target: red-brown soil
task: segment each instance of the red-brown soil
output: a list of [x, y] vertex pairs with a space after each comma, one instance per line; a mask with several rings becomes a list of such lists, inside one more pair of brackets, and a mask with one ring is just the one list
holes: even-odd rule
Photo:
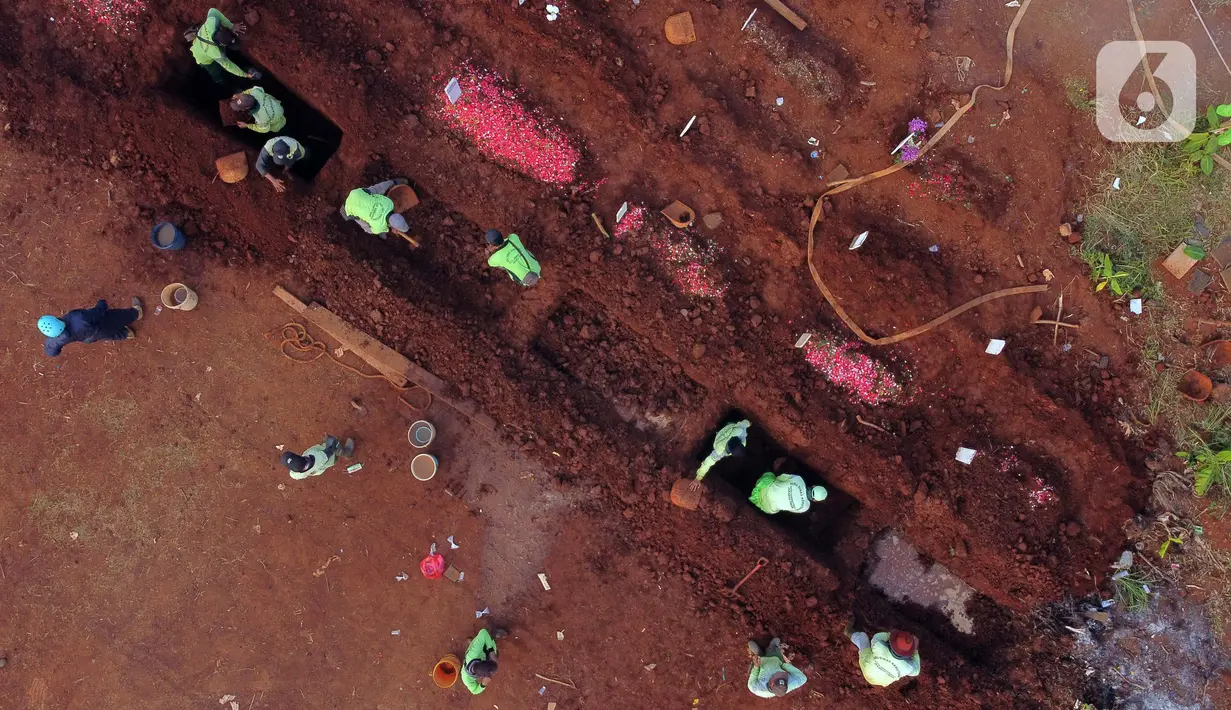
[[[1117, 314], [1093, 292], [1054, 226], [1075, 213], [1099, 140], [1091, 119], [1068, 106], [1061, 78], [1091, 76], [1100, 43], [1129, 34], [1122, 5], [1032, 7], [1019, 33], [1012, 87], [979, 102], [932, 161], [958, 180], [954, 200], [905, 197], [915, 168], [839, 196], [817, 242], [820, 268], [854, 317], [879, 336], [917, 325], [986, 291], [1054, 277], [1050, 294], [997, 301], [900, 347], [861, 350], [909, 379], [910, 399], [890, 406], [865, 406], [823, 380], [791, 345], [804, 330], [847, 337], [805, 271], [806, 219], [824, 176], [841, 162], [857, 175], [883, 166], [910, 117], [951, 114], [951, 100], [1001, 76], [1008, 7], [794, 2], [811, 24], [803, 35], [760, 5], [753, 34], [738, 30], [752, 5], [573, 2], [550, 24], [540, 3], [273, 2], [221, 7], [235, 19], [252, 14], [244, 51], [344, 131], [341, 147], [315, 179], [278, 196], [259, 178], [231, 186], [214, 180], [213, 160], [244, 146], [170, 90], [191, 65], [180, 35], [208, 5], [174, 0], [140, 16], [134, 33], [117, 35], [74, 14], [74, 4], [18, 0], [0, 8], [0, 116], [6, 147], [60, 164], [52, 175], [37, 157], [15, 167], [31, 175], [28, 195], [71, 206], [92, 179], [117, 191], [83, 205], [75, 222], [45, 236], [42, 268], [73, 259], [77, 277], [56, 285], [54, 270], [22, 277], [46, 287], [14, 319], [13, 386], [147, 399], [123, 418], [137, 436], [88, 427], [57, 439], [55, 413], [10, 408], [10, 429], [28, 432], [20, 484], [10, 487], [3, 585], [23, 585], [17, 620], [1, 628], [11, 657], [5, 691], [32, 708], [94, 707], [157, 697], [145, 707], [180, 707], [235, 691], [246, 707], [441, 707], [425, 669], [473, 631], [470, 603], [412, 576], [404, 593], [391, 580], [447, 534], [496, 541], [531, 522], [544, 527], [517, 582], [479, 573], [502, 621], [524, 631], [505, 651], [509, 670], [483, 699], [503, 707], [538, 707], [536, 673], [570, 676], [582, 688], [559, 707], [684, 705], [744, 707], [744, 637], [777, 634], [795, 647], [810, 682], [790, 706], [882, 707], [901, 697], [922, 708], [1053, 707], [1080, 682], [1057, 664], [1058, 641], [1034, 634], [1029, 609], [1067, 594], [1087, 594], [1122, 542], [1121, 523], [1147, 503], [1143, 444], [1126, 442], [1117, 423], [1136, 356]], [[348, 417], [356, 387], [374, 407], [362, 439], [379, 453], [365, 480], [336, 473], [299, 488], [276, 469], [190, 465], [155, 482], [194, 500], [196, 484], [220, 487], [164, 527], [137, 535], [118, 522], [84, 554], [65, 546], [67, 518], [40, 516], [36, 501], [79, 486], [126, 521], [125, 475], [95, 470], [85, 449], [158, 446], [157, 431], [188, 413], [180, 443], [206, 435], [240, 460], [273, 460], [273, 443], [304, 444]], [[453, 421], [454, 456], [475, 462], [462, 498], [405, 480], [404, 414], [389, 395], [323, 364], [299, 368], [271, 355], [283, 314], [265, 296], [275, 283], [327, 306], [460, 389], [501, 423], [496, 443]], [[697, 514], [671, 508], [664, 495], [729, 411], [737, 410], [857, 504], [828, 555], [814, 555], [711, 476], [711, 497]], [[552, 189], [487, 160], [439, 121], [443, 81], [464, 60], [503, 74], [584, 146], [583, 191]], [[125, 277], [149, 290], [187, 276], [229, 292], [228, 307], [164, 315], [140, 349], [69, 348], [61, 361], [42, 361], [28, 314], [126, 294]], [[673, 288], [643, 244], [607, 240], [592, 223], [627, 202], [661, 207], [676, 198], [725, 222], [700, 234], [721, 246], [722, 298], [690, 299]], [[964, 637], [935, 614], [890, 604], [860, 577], [871, 538], [890, 526], [976, 589], [976, 637]], [[885, 692], [865, 687], [841, 631], [851, 613], [869, 627], [904, 626], [923, 637], [925, 670], [919, 680]], [[348, 190], [396, 175], [408, 176], [423, 202], [407, 216], [424, 247], [379, 241], [336, 216]], [[543, 263], [544, 283], [526, 291], [485, 267], [482, 231], [518, 232]], [[508, 491], [524, 486], [563, 497], [558, 511], [492, 525], [466, 515], [489, 495], [510, 511], [528, 503]], [[207, 364], [210, 354], [232, 361], [212, 414], [177, 390], [180, 368]], [[147, 228], [158, 219], [176, 220], [190, 237], [185, 253], [153, 253]], [[661, 39], [661, 22], [678, 9], [691, 9], [701, 41], [677, 48]], [[1078, 332], [1029, 325], [1034, 304], [1053, 312], [1060, 287]], [[745, 587], [747, 602], [726, 602], [717, 594], [763, 555], [774, 561]], [[337, 547], [364, 559], [362, 572], [310, 575]], [[1057, 501], [1035, 509], [1027, 494], [1036, 477], [1056, 490]], [[29, 207], [14, 183], [3, 207], [16, 225]], [[62, 608], [79, 578], [89, 580], [89, 606]], [[533, 591], [541, 568], [566, 592], [547, 597]], [[31, 364], [56, 371], [59, 384], [30, 380]], [[981, 452], [969, 468], [952, 459], [959, 445]], [[1009, 340], [1003, 357], [982, 354], [989, 337]], [[961, 54], [975, 60], [964, 82], [952, 68]], [[863, 250], [845, 250], [851, 235], [872, 230]], [[700, 124], [682, 141], [677, 134], [694, 113]], [[271, 488], [311, 491], [305, 502]]]

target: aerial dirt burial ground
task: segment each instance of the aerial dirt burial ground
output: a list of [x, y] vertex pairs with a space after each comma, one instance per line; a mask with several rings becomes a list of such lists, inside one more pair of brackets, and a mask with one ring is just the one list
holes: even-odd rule
[[[1128, 6], [1106, 0], [1025, 3], [1006, 89], [981, 89], [974, 107], [906, 169], [816, 202], [828, 185], [886, 167], [903, 137], [936, 135], [977, 86], [1005, 80], [1005, 37], [1020, 9], [1002, 4], [788, 2], [809, 24], [799, 31], [765, 3], [570, 0], [546, 2], [228, 2], [219, 9], [249, 26], [237, 61], [266, 73], [261, 84], [284, 98], [289, 128], [311, 151], [280, 196], [255, 173], [235, 185], [218, 180], [215, 159], [244, 149], [251, 164], [266, 137], [221, 124], [214, 87], [197, 72], [182, 36], [210, 7], [201, 1], [13, 0], [0, 7], [0, 294], [5, 307], [4, 416], [13, 444], [0, 511], [2, 708], [191, 707], [330, 708], [749, 707], [747, 641], [782, 637], [809, 682], [776, 704], [794, 708], [1220, 707], [1225, 668], [1204, 578], [1156, 605], [1159, 620], [1073, 631], [1113, 593], [1110, 566], [1156, 512], [1158, 450], [1176, 450], [1166, 430], [1137, 421], [1154, 371], [1124, 301], [1096, 291], [1079, 242], [1057, 234], [1105, 184], [1107, 145], [1073, 91], [1094, 84], [1094, 59], [1105, 42], [1133, 38]], [[444, 399], [333, 365], [331, 338], [272, 295], [276, 286], [323, 306], [440, 379]], [[68, 346], [58, 359], [44, 357], [36, 317], [137, 295], [147, 306], [131, 342]], [[1186, 1], [1159, 0], [1135, 7], [1145, 37], [1184, 40], [1196, 50], [1202, 106], [1231, 97], [1231, 82]], [[920, 636], [923, 673], [884, 690], [867, 686], [844, 630], [850, 620], [871, 631], [901, 628]], [[350, 189], [405, 176], [422, 201], [405, 214], [419, 246], [367, 234], [337, 215]], [[433, 685], [431, 667], [486, 626], [507, 628], [497, 676], [482, 698]], [[994, 300], [917, 337], [884, 347], [861, 343], [819, 293], [807, 268], [809, 222], [816, 212], [815, 267], [846, 312], [875, 338], [903, 333], [992, 290], [1035, 285], [1048, 290]], [[805, 516], [766, 516], [747, 502], [755, 477], [779, 465], [826, 486], [831, 495]], [[748, 453], [711, 471], [699, 510], [672, 506], [671, 484], [693, 473], [722, 424], [750, 420]], [[486, 266], [486, 229], [517, 233], [542, 263], [543, 281], [526, 289]], [[356, 456], [317, 478], [292, 481], [278, 456], [316, 444], [328, 433], [357, 440]], [[1115, 669], [1135, 669], [1134, 640], [1177, 627], [1184, 673], [1140, 669], [1148, 689]], [[426, 483], [411, 477], [407, 428], [418, 418], [434, 422], [440, 472]], [[154, 310], [164, 285], [186, 282], [201, 298], [194, 311]], [[465, 578], [428, 580], [417, 569], [433, 544]], [[690, 11], [697, 41], [673, 46], [662, 33], [667, 17]], [[150, 228], [165, 219], [184, 230], [184, 251], [155, 250]], [[1199, 4], [1217, 40], [1231, 33], [1231, 9]], [[677, 199], [696, 213], [693, 226], [680, 230], [659, 211]], [[288, 344], [297, 321], [325, 348], [303, 353]], [[1200, 303], [1216, 319], [1226, 290], [1219, 284]], [[769, 560], [732, 598], [727, 593], [763, 557]], [[1032, 324], [1034, 308], [1071, 326]], [[1225, 524], [1210, 520], [1207, 539], [1226, 541]], [[453, 77], [463, 92], [455, 105], [444, 92]]]

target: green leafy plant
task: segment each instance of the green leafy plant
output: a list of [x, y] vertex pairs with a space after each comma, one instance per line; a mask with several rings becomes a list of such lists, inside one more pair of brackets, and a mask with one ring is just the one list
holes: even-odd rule
[[1096, 293], [1110, 286], [1111, 290], [1118, 296], [1124, 295], [1127, 290], [1121, 280], [1129, 276], [1127, 272], [1116, 269], [1109, 253], [1102, 253], [1100, 258], [1092, 265], [1092, 278], [1097, 282]]
[[1188, 452], [1177, 452], [1177, 456], [1187, 460], [1194, 473], [1194, 491], [1197, 496], [1204, 497], [1214, 485], [1222, 486], [1226, 490], [1231, 490], [1231, 450], [1222, 450], [1215, 452], [1207, 446], [1203, 449], [1192, 453]]
[[1166, 555], [1172, 544], [1182, 545], [1185, 541], [1183, 539], [1169, 536], [1167, 540], [1163, 542], [1158, 551], [1159, 557], [1165, 559]]
[[1205, 258], [1206, 252], [1202, 246], [1189, 244], [1184, 247], [1183, 252], [1184, 254], [1193, 259], [1199, 261]]
[[1207, 130], [1190, 134], [1183, 144], [1182, 149], [1188, 161], [1199, 165], [1202, 172], [1207, 175], [1212, 173], [1214, 165], [1213, 156], [1223, 147], [1231, 143], [1231, 104], [1222, 104], [1217, 106], [1209, 105], [1205, 118]]
[[1130, 611], [1136, 611], [1148, 607], [1150, 594], [1149, 581], [1139, 573], [1125, 570], [1113, 576], [1114, 598], [1120, 607]]

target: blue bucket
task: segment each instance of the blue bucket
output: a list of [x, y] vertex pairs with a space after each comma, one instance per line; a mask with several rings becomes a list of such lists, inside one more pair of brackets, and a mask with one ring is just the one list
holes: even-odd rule
[[162, 250], [182, 250], [186, 244], [186, 238], [183, 232], [175, 225], [169, 222], [161, 222], [154, 226], [151, 235], [152, 242], [155, 247]]

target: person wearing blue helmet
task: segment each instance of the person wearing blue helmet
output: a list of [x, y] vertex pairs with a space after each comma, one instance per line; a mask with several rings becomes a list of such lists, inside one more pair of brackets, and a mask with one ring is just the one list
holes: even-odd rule
[[127, 339], [135, 335], [129, 326], [143, 317], [143, 308], [139, 299], [134, 296], [131, 308], [111, 309], [105, 300], [100, 300], [93, 308], [72, 310], [60, 317], [45, 315], [38, 319], [37, 327], [46, 338], [44, 349], [47, 356], [57, 357], [65, 345], [74, 342], [118, 341]]

